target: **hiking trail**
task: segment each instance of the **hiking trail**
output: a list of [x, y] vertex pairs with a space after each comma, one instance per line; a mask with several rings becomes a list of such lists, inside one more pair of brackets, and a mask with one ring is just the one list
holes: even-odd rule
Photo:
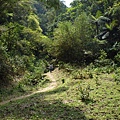
[[[54, 73], [52, 73], [48, 72], [48, 73], [43, 74], [46, 75], [47, 78], [50, 79], [51, 82], [50, 83], [47, 87], [43, 88], [29, 94], [18, 97], [14, 98], [1, 102], [0, 101], [0, 105], [3, 105], [8, 103], [11, 102], [22, 99], [26, 98], [38, 93], [46, 92], [50, 90], [51, 90], [57, 86], [57, 83], [55, 78], [54, 77]], [[53, 70], [53, 72], [54, 72], [54, 71]]]

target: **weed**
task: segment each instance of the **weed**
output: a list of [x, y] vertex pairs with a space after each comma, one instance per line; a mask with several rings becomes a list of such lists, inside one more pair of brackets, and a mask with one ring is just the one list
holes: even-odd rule
[[117, 85], [118, 84], [120, 83], [120, 78], [119, 74], [115, 74], [114, 73], [113, 78]]
[[[15, 85], [14, 91], [15, 89], [19, 92], [23, 92], [24, 93], [25, 92], [24, 87], [24, 85], [19, 83], [16, 87]], [[12, 88], [12, 90], [13, 90], [13, 89]]]
[[94, 76], [96, 77], [94, 79], [97, 86], [100, 85], [99, 79], [98, 76]]
[[80, 96], [81, 100], [84, 102], [90, 99], [89, 96], [90, 98], [90, 85], [87, 85], [87, 87], [83, 88], [80, 86], [79, 85], [79, 90], [81, 95]]
[[38, 85], [39, 81], [40, 83], [42, 79], [42, 75], [39, 73], [34, 73], [34, 75], [31, 71], [31, 73], [26, 74], [26, 76], [24, 76], [24, 80], [23, 81], [22, 80], [23, 84], [33, 86]]
[[92, 80], [93, 76], [93, 75], [90, 71], [89, 75], [89, 79], [90, 77]]
[[84, 79], [84, 77], [83, 73], [75, 72], [71, 75], [73, 75], [73, 79]]
[[42, 80], [41, 84], [42, 86], [45, 85], [50, 82], [50, 80], [46, 78]]

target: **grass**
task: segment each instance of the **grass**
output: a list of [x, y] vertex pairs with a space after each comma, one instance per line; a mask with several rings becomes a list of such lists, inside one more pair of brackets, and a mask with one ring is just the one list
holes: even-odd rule
[[21, 96], [22, 95], [26, 95], [31, 93], [41, 88], [41, 89], [46, 87], [50, 82], [50, 80], [46, 78], [45, 78], [38, 83], [39, 84], [33, 85], [27, 85], [23, 83], [25, 82], [22, 83], [21, 81], [14, 84], [9, 85], [9, 87], [7, 86], [0, 89], [0, 102], [10, 99]]
[[[90, 71], [90, 78], [89, 75], [89, 71], [85, 72], [83, 69], [83, 71], [79, 71], [82, 73], [77, 73], [78, 74], [82, 74], [83, 77], [75, 80], [73, 74], [68, 74], [63, 71], [61, 71], [53, 73], [54, 76], [57, 81], [58, 79], [58, 87], [50, 91], [45, 92], [41, 93], [38, 93], [30, 97], [20, 100], [19, 100], [0, 106], [0, 120], [119, 120], [120, 118], [120, 84], [116, 84], [116, 81], [114, 80], [113, 73], [107, 74], [109, 73], [101, 73], [98, 75], [96, 75], [95, 71]], [[88, 99], [82, 100], [81, 95], [82, 94], [80, 90], [79, 91], [79, 87], [86, 88], [89, 84], [89, 90], [88, 88], [89, 95]], [[62, 83], [63, 78], [64, 79], [64, 83]], [[75, 75], [75, 79], [76, 78], [76, 74]], [[91, 77], [92, 74], [93, 77]]]

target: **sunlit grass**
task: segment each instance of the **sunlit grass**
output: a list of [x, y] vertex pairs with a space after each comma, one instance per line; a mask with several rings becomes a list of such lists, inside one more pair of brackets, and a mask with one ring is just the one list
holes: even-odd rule
[[[58, 72], [52, 73], [52, 74], [58, 82], [58, 86], [54, 89], [50, 91], [45, 92], [36, 94], [30, 97], [20, 100], [15, 101], [7, 104], [0, 107], [0, 119], [3, 120], [18, 120], [16, 119], [23, 120], [74, 120], [119, 120], [120, 118], [120, 84], [116, 84], [116, 82], [113, 77], [113, 73], [110, 74], [106, 73], [100, 73], [100, 75], [96, 75], [94, 71], [89, 72], [93, 74], [93, 78], [87, 77], [86, 77], [79, 79], [74, 79], [73, 74], [69, 74], [61, 71], [56, 71]], [[82, 100], [81, 95], [82, 94], [79, 89], [79, 87], [86, 88], [89, 84], [90, 88], [88, 89], [89, 95], [88, 99]], [[83, 70], [83, 71], [84, 77], [85, 76], [89, 75]], [[66, 80], [64, 81], [66, 82], [62, 83], [62, 79]], [[96, 81], [97, 78], [97, 83]]]

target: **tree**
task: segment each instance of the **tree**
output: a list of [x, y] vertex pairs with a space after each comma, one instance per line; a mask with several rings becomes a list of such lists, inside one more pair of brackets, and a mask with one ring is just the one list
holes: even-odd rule
[[60, 0], [39, 0], [44, 3], [49, 7], [53, 7], [57, 9], [59, 8], [60, 4]]
[[106, 17], [102, 16], [100, 16], [97, 18], [92, 15], [91, 16], [92, 20], [91, 20], [94, 25], [95, 23], [96, 27], [96, 35], [98, 35], [100, 30], [99, 30], [101, 25], [105, 24], [105, 23], [110, 21], [110, 19]]
[[6, 1], [1, 0], [0, 8], [1, 10], [0, 17], [2, 18], [0, 21], [0, 68], [0, 83], [1, 85], [4, 83], [8, 84], [13, 78], [14, 76], [19, 75], [23, 75], [26, 70], [30, 71], [32, 70], [33, 71], [35, 67], [34, 66], [38, 58], [39, 59], [43, 57], [43, 56], [47, 55], [46, 49], [47, 43], [44, 42], [49, 39], [42, 34], [42, 29], [40, 28], [40, 24], [38, 16], [35, 13], [33, 9], [33, 2], [25, 0], [24, 1], [14, 0], [4, 0]]
[[[94, 51], [98, 50], [96, 48], [92, 46], [90, 46], [95, 44], [95, 41], [92, 41], [93, 31], [91, 24], [89, 22], [89, 17], [84, 13], [83, 13], [78, 17], [76, 18], [73, 24], [70, 22], [63, 22], [58, 25], [58, 28], [55, 29], [54, 36], [53, 46], [52, 52], [51, 54], [58, 58], [57, 59], [69, 62], [74, 62], [83, 63], [87, 58], [89, 55], [91, 58], [96, 55], [93, 55], [93, 51]], [[95, 50], [91, 50], [94, 49], [95, 48]], [[89, 60], [90, 62], [90, 59]]]
[[51, 55], [55, 56], [57, 59], [62, 60], [66, 62], [73, 62], [77, 61], [81, 59], [81, 55], [82, 53], [80, 45], [81, 47], [81, 42], [77, 37], [76, 39], [75, 32], [75, 27], [69, 22], [64, 22], [62, 23], [61, 23], [57, 26], [59, 27], [55, 29], [54, 35], [54, 39], [53, 48], [51, 52]]

